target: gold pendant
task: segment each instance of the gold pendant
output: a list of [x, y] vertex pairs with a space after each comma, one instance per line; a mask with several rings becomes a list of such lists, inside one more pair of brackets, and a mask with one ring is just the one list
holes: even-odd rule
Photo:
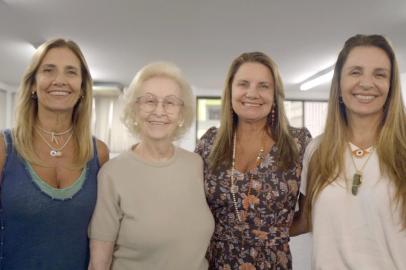
[[362, 183], [362, 176], [361, 172], [357, 171], [358, 172], [354, 173], [353, 177], [352, 186], [352, 193], [354, 196], [357, 195], [359, 187]]

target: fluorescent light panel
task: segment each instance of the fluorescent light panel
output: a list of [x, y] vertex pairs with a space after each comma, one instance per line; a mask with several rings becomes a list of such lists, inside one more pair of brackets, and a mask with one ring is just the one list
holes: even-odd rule
[[311, 79], [306, 81], [300, 85], [300, 90], [304, 91], [308, 90], [317, 86], [328, 82], [331, 81], [332, 78], [334, 73], [334, 70], [332, 70], [328, 72], [316, 77], [317, 78]]

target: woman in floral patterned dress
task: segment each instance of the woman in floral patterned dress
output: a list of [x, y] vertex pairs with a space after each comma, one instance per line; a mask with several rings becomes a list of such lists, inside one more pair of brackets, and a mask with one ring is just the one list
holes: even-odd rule
[[200, 154], [204, 161], [204, 173], [206, 194], [208, 202], [215, 219], [216, 226], [207, 255], [211, 269], [221, 270], [288, 269], [292, 268], [289, 246], [289, 229], [292, 222], [299, 189], [302, 157], [305, 147], [311, 138], [306, 128], [301, 129], [289, 127], [283, 106], [284, 94], [282, 82], [276, 64], [266, 55], [260, 52], [244, 53], [234, 60], [229, 70], [223, 95], [222, 111], [220, 128], [210, 128], [202, 137], [196, 147], [196, 152]]

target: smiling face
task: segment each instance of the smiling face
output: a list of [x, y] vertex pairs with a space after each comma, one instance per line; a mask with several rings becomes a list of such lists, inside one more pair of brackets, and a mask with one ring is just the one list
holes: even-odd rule
[[256, 122], [262, 121], [266, 123], [268, 115], [271, 111], [274, 100], [274, 80], [270, 70], [265, 65], [255, 62], [249, 62], [242, 64], [235, 74], [232, 84], [232, 107], [235, 113], [238, 115], [239, 121]]
[[342, 69], [340, 83], [341, 95], [346, 108], [346, 112], [349, 119], [354, 119], [354, 117], [371, 117], [381, 119], [385, 103], [390, 89], [391, 63], [385, 51], [379, 48], [370, 46], [360, 46], [352, 49], [347, 58]]
[[64, 48], [53, 48], [48, 51], [40, 64], [35, 76], [35, 81], [32, 90], [36, 92], [38, 99], [38, 108], [39, 112], [42, 110], [66, 112], [72, 113], [74, 107], [81, 95], [81, 87], [82, 81], [80, 60], [70, 49], [62, 47]]
[[140, 126], [140, 136], [145, 141], [165, 141], [169, 143], [173, 141], [177, 127], [182, 121], [182, 105], [181, 90], [179, 84], [171, 78], [165, 77], [153, 77], [143, 82], [141, 95], [137, 100], [136, 106], [137, 112], [137, 121]]

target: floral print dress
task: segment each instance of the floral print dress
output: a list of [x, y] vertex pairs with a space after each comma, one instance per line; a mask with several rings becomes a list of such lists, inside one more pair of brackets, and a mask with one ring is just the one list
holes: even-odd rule
[[[253, 170], [243, 173], [236, 170], [234, 174], [235, 184], [238, 189], [235, 197], [242, 221], [240, 223], [236, 215], [230, 190], [230, 180], [231, 168], [227, 167], [221, 168], [215, 172], [208, 169], [208, 158], [217, 132], [217, 128], [210, 128], [202, 137], [198, 143], [195, 151], [202, 156], [204, 163], [204, 176], [206, 197], [215, 220], [215, 230], [211, 240], [207, 255], [211, 270], [233, 270], [292, 269], [291, 255], [289, 247], [289, 228], [292, 222], [299, 191], [301, 169], [304, 150], [311, 138], [310, 134], [307, 129], [290, 128], [290, 132], [294, 138], [299, 150], [300, 156], [295, 165], [286, 170], [278, 167], [276, 163], [277, 145], [272, 146], [270, 152], [266, 153], [261, 163]], [[251, 194], [254, 199], [247, 198], [251, 176], [252, 178]], [[251, 202], [248, 206], [247, 201]]]

